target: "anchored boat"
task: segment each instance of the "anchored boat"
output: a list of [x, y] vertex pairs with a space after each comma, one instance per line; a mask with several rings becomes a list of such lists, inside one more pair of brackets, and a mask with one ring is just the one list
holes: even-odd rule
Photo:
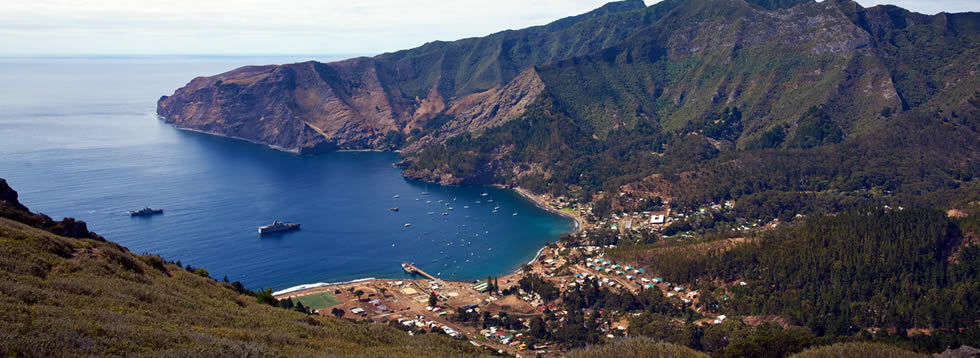
[[163, 209], [153, 209], [149, 207], [145, 207], [145, 208], [133, 211], [129, 211], [130, 216], [148, 216], [152, 215], [161, 214], [163, 213]]
[[277, 220], [272, 224], [258, 227], [258, 234], [264, 234], [296, 230], [300, 228], [300, 224], [296, 223], [284, 223], [281, 221]]

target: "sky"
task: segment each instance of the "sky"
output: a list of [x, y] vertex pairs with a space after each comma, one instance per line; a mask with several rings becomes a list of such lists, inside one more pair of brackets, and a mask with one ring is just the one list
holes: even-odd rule
[[[602, 5], [608, 0], [324, 0], [312, 1], [278, 0], [0, 0], [0, 56], [143, 55], [169, 54], [180, 55], [243, 55], [344, 54], [369, 55], [415, 47], [433, 40], [448, 40], [487, 35], [501, 30], [523, 28], [586, 12]], [[865, 7], [888, 2], [921, 13], [980, 11], [980, 0], [857, 0]], [[660, 0], [646, 0], [648, 6]]]

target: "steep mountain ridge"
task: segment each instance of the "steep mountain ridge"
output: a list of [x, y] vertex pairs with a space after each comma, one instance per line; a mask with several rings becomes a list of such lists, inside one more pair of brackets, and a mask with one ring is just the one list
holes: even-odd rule
[[486, 92], [504, 86], [530, 66], [585, 54], [619, 42], [653, 20], [641, 0], [630, 0], [610, 4], [587, 14], [561, 20], [549, 25], [450, 42], [432, 42], [415, 49], [383, 54], [373, 58], [359, 58], [325, 64], [313, 62], [277, 66], [245, 67], [212, 77], [200, 77], [158, 102], [158, 113], [167, 122], [183, 128], [254, 141], [282, 150], [303, 153], [312, 153], [340, 149], [380, 148], [384, 146], [383, 136], [393, 131], [407, 133], [455, 106], [457, 112], [467, 112], [458, 103], [478, 104], [475, 100], [465, 100], [466, 96], [493, 97]]

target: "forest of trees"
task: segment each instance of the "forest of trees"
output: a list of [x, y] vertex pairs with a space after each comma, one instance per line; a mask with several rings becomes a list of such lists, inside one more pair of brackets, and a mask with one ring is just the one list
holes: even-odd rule
[[751, 242], [733, 247], [719, 246], [707, 252], [695, 250], [645, 250], [643, 256], [646, 265], [672, 282], [687, 284], [748, 281], [748, 286], [733, 285], [729, 288], [731, 299], [720, 303], [727, 312], [750, 315], [782, 315], [809, 329], [817, 336], [843, 336], [858, 333], [861, 329], [878, 328], [901, 334], [912, 327], [951, 332], [977, 327], [980, 308], [980, 245], [962, 246], [966, 231], [975, 234], [978, 218], [972, 217], [954, 222], [942, 212], [924, 209], [887, 209], [862, 205], [836, 215], [811, 218], [798, 225], [764, 234]]

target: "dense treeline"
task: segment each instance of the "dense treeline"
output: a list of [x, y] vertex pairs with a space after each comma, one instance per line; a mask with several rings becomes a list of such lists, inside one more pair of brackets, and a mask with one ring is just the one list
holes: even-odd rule
[[853, 334], [863, 328], [882, 328], [889, 332], [902, 333], [911, 328], [936, 329], [950, 332], [977, 326], [980, 313], [980, 245], [962, 246], [963, 232], [961, 227], [972, 227], [976, 218], [967, 219], [958, 226], [941, 212], [921, 209], [891, 210], [872, 207], [860, 207], [832, 216], [813, 218], [800, 225], [766, 234], [748, 243], [731, 247], [723, 246], [708, 252], [699, 252], [693, 247], [688, 251], [667, 251], [649, 258], [649, 262], [670, 281], [692, 283], [707, 280], [726, 282], [748, 281], [748, 286], [732, 285], [729, 289], [732, 299], [722, 303], [726, 309], [742, 314], [773, 314], [786, 316], [810, 329], [818, 336], [837, 336]]

